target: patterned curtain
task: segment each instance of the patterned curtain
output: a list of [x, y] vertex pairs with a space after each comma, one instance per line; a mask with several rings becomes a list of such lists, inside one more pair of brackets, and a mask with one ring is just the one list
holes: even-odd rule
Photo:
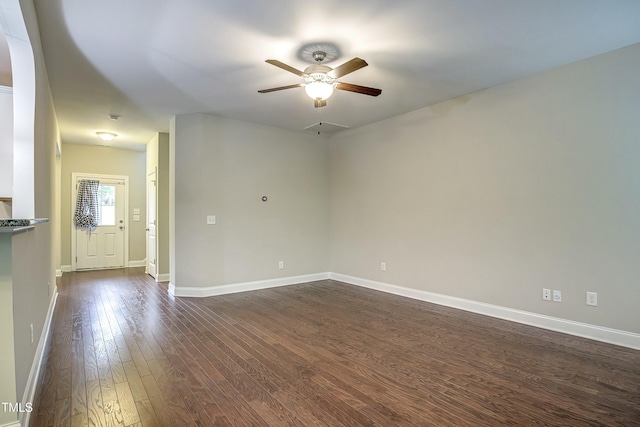
[[91, 232], [96, 229], [99, 223], [100, 208], [99, 193], [99, 180], [81, 180], [78, 186], [78, 190], [76, 206], [74, 217], [74, 224], [77, 229], [84, 230]]

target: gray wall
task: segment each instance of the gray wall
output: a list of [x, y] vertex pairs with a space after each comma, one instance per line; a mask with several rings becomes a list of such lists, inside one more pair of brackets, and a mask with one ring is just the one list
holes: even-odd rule
[[157, 259], [158, 275], [168, 276], [169, 272], [170, 261], [169, 260], [170, 247], [169, 230], [169, 183], [170, 179], [169, 170], [169, 135], [166, 133], [158, 133], [158, 168], [157, 183], [158, 189], [157, 202], [158, 206], [157, 219], [160, 225], [157, 229], [158, 249]]
[[[175, 267], [171, 268], [172, 283], [179, 287], [206, 287], [323, 272], [327, 271], [329, 242], [328, 151], [325, 139], [314, 134], [290, 131], [202, 114], [175, 116], [172, 125], [172, 166], [174, 209], [172, 221], [175, 229], [172, 235]], [[217, 225], [206, 225], [206, 215], [216, 215]], [[277, 263], [285, 261], [285, 270], [279, 270]], [[268, 198], [267, 203], [260, 200], [265, 194]]]
[[[640, 45], [636, 45], [403, 115], [362, 128], [337, 134], [331, 141], [331, 271], [397, 285], [639, 333], [637, 309], [640, 305], [640, 166], [640, 91]], [[542, 287], [562, 290], [563, 303], [542, 302]], [[585, 306], [585, 291], [598, 291], [599, 307]], [[388, 271], [379, 270], [384, 260]]]
[[[21, 1], [22, 10], [34, 53], [36, 85], [34, 151], [34, 198], [35, 216], [49, 218], [51, 222], [36, 226], [34, 230], [14, 236], [13, 240], [12, 261], [14, 309], [14, 337], [16, 368], [17, 398], [22, 399], [28, 377], [42, 330], [55, 283], [55, 229], [59, 220], [55, 208], [55, 145], [59, 138], [57, 123], [50, 93], [33, 4], [30, 0]], [[30, 340], [30, 326], [33, 322], [34, 328], [34, 344]]]
[[[0, 400], [8, 402], [15, 402], [17, 397], [15, 367], [14, 332], [13, 290], [12, 267], [12, 256], [13, 252], [12, 241], [12, 236], [8, 233], [0, 233], [0, 340], [3, 350], [0, 354]], [[0, 410], [0, 425], [4, 425], [17, 420], [17, 415]]]

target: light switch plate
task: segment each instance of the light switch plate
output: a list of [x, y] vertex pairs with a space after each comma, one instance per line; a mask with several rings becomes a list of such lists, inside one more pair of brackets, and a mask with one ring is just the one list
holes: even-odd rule
[[134, 214], [133, 217], [133, 221], [140, 221], [140, 215], [138, 214]]
[[134, 208], [133, 210], [133, 214], [135, 215], [139, 215], [141, 213], [140, 208]]

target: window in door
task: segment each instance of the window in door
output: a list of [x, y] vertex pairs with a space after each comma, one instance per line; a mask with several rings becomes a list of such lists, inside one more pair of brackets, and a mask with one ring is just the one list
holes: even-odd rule
[[99, 226], [116, 226], [115, 185], [101, 185], [99, 187], [100, 213]]

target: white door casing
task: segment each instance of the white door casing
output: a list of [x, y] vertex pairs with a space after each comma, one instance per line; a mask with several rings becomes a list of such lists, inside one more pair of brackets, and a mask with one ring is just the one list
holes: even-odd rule
[[147, 180], [147, 267], [146, 269], [148, 274], [154, 278], [157, 278], [157, 252], [156, 229], [157, 190], [156, 183], [156, 172], [154, 171], [148, 175]]
[[128, 177], [120, 176], [72, 173], [72, 212], [74, 211], [77, 197], [77, 183], [82, 179], [92, 179], [100, 181], [102, 218], [101, 223], [96, 230], [90, 233], [75, 228], [72, 214], [72, 270], [112, 268], [128, 267], [128, 242], [129, 238], [127, 225]]

